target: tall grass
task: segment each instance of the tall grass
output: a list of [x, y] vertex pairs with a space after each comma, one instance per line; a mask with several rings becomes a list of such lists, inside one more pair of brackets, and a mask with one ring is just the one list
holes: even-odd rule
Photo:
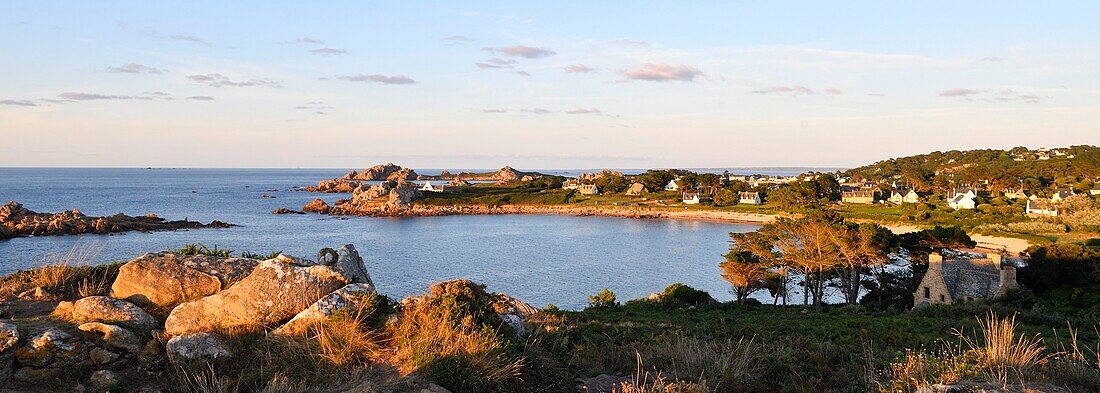
[[68, 251], [45, 254], [38, 262], [38, 267], [17, 272], [0, 279], [0, 298], [6, 298], [30, 289], [40, 288], [47, 293], [65, 298], [76, 296], [82, 297], [105, 294], [118, 273], [119, 263], [102, 265], [91, 265], [102, 249], [102, 245], [76, 243]]
[[1011, 380], [1027, 381], [1033, 379], [1037, 373], [1037, 368], [1046, 362], [1050, 357], [1041, 337], [1037, 333], [1034, 337], [1016, 336], [1015, 331], [1017, 325], [1015, 315], [1004, 318], [1000, 318], [991, 313], [983, 319], [979, 319], [978, 322], [982, 337], [979, 341], [958, 333], [959, 337], [979, 359], [979, 364], [990, 378], [1006, 385]]

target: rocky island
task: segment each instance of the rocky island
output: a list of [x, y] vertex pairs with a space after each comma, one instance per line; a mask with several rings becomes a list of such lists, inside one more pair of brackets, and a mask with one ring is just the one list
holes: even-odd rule
[[234, 225], [215, 220], [207, 224], [186, 220], [177, 220], [169, 221], [152, 214], [141, 216], [131, 216], [120, 214], [102, 217], [87, 216], [75, 209], [59, 213], [41, 213], [30, 210], [14, 200], [0, 207], [0, 239], [30, 236], [71, 235], [89, 233], [103, 234], [133, 231], [167, 231], [183, 229], [216, 228], [227, 228]]
[[546, 175], [536, 172], [525, 172], [506, 166], [494, 172], [475, 173], [471, 172], [461, 172], [454, 174], [445, 170], [438, 175], [424, 175], [418, 174], [412, 169], [399, 166], [392, 163], [386, 163], [358, 171], [352, 170], [342, 177], [324, 180], [302, 189], [308, 192], [333, 193], [349, 193], [358, 188], [365, 186], [370, 187], [364, 182], [375, 181], [411, 181], [415, 180], [430, 181], [449, 181], [456, 183], [473, 181], [484, 182], [494, 182], [500, 184], [505, 184], [520, 181], [528, 181], [540, 178]]

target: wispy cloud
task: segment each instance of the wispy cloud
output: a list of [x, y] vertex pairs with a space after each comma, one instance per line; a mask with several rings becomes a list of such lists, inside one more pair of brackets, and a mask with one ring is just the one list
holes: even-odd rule
[[591, 108], [577, 108], [579, 109], [568, 110], [563, 113], [570, 114], [594, 114], [598, 115], [603, 113], [599, 109]]
[[150, 74], [161, 74], [162, 70], [152, 67], [136, 63], [128, 63], [120, 66], [107, 67], [106, 71], [111, 73]]
[[536, 59], [543, 58], [555, 55], [557, 52], [545, 48], [525, 46], [520, 45], [518, 46], [513, 46], [494, 48], [483, 48], [482, 50], [487, 52], [499, 54], [505, 56], [521, 57], [531, 59]]
[[325, 41], [308, 37], [301, 37], [291, 41], [285, 43], [299, 44], [303, 44], [324, 45]]
[[211, 96], [189, 96], [185, 98], [189, 100], [204, 101], [211, 101], [215, 100], [215, 98]]
[[211, 73], [207, 74], [187, 75], [187, 79], [193, 82], [213, 87], [222, 87], [226, 86], [239, 87], [253, 87], [257, 86], [276, 87], [281, 87], [280, 83], [276, 81], [268, 79], [252, 79], [235, 81], [226, 76], [219, 73]]
[[953, 89], [945, 90], [938, 93], [939, 96], [944, 97], [962, 97], [971, 96], [979, 93], [979, 91], [974, 89], [960, 88], [955, 88]]
[[527, 108], [525, 109], [520, 109], [519, 111], [524, 113], [528, 113], [542, 115], [553, 113], [550, 110], [542, 108]]
[[515, 74], [523, 76], [531, 76], [531, 74], [529, 72], [520, 70], [521, 71], [514, 71]]
[[481, 111], [484, 113], [506, 113], [509, 111], [506, 109], [485, 109]]
[[464, 44], [475, 41], [468, 37], [461, 35], [453, 35], [451, 36], [442, 38], [441, 41], [447, 44], [454, 45]]
[[525, 108], [509, 109], [499, 108], [483, 109], [482, 113], [494, 114], [515, 113], [523, 113], [541, 115], [557, 114], [578, 115], [605, 115], [599, 109], [593, 108], [580, 108], [569, 110], [554, 110], [535, 107], [537, 108]]
[[340, 55], [344, 55], [348, 53], [347, 51], [340, 49], [330, 48], [324, 47], [326, 48], [321, 48], [313, 49], [309, 51], [311, 54], [325, 56]]
[[37, 106], [37, 102], [26, 100], [16, 100], [7, 99], [3, 100], [0, 100], [0, 105], [21, 106], [26, 106], [30, 107]]
[[212, 46], [212, 43], [206, 40], [192, 35], [186, 34], [176, 34], [164, 36], [164, 38], [180, 41], [184, 41], [203, 45]]
[[841, 89], [834, 87], [830, 87], [823, 90], [827, 93], [837, 95], [843, 94], [843, 92]]
[[597, 70], [582, 64], [575, 64], [564, 67], [564, 70], [568, 73], [587, 73], [596, 72]]
[[399, 85], [414, 84], [416, 81], [405, 75], [397, 75], [389, 76], [377, 74], [369, 75], [359, 74], [357, 75], [351, 75], [337, 76], [334, 78], [341, 80], [356, 82], [374, 83]]
[[685, 65], [676, 65], [657, 63], [644, 63], [636, 68], [621, 72], [628, 80], [654, 81], [658, 82], [673, 81], [693, 82], [695, 78], [703, 75], [702, 71], [696, 68]]
[[752, 93], [759, 94], [805, 94], [807, 95], [814, 94], [813, 90], [805, 86], [799, 85], [792, 86], [774, 86], [762, 89], [752, 91]]
[[93, 93], [71, 92], [66, 92], [58, 95], [58, 97], [66, 100], [77, 101], [106, 100], [131, 100], [136, 98], [134, 96], [116, 95], [108, 95]]
[[649, 42], [642, 40], [619, 39], [611, 41], [611, 43], [624, 46], [635, 47], [646, 47], [651, 46]]
[[509, 69], [514, 68], [514, 64], [516, 63], [516, 60], [510, 59], [495, 58], [491, 58], [483, 62], [479, 62], [475, 63], [476, 66], [483, 69]]

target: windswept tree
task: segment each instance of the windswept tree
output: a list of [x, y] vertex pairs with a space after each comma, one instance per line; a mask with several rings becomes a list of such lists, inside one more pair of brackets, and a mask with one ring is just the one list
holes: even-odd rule
[[770, 270], [771, 266], [763, 262], [752, 252], [741, 250], [735, 248], [725, 255], [725, 261], [719, 264], [723, 277], [731, 286], [735, 298], [738, 303], [742, 303], [752, 294], [767, 287], [769, 276], [773, 275]]
[[876, 224], [845, 224], [838, 228], [838, 233], [832, 238], [840, 263], [837, 269], [840, 285], [838, 285], [845, 298], [847, 304], [853, 305], [857, 303], [863, 281], [861, 277], [875, 267], [885, 265], [889, 259], [888, 254], [896, 248], [896, 236], [886, 228]]

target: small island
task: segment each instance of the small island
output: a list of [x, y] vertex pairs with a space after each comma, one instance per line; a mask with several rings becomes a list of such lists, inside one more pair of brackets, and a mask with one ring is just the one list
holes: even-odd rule
[[102, 234], [135, 231], [149, 232], [154, 231], [168, 231], [184, 229], [215, 228], [227, 228], [235, 225], [215, 220], [207, 224], [186, 220], [178, 220], [168, 221], [153, 214], [142, 216], [133, 216], [118, 214], [102, 217], [87, 216], [75, 209], [59, 213], [41, 213], [30, 210], [17, 202], [12, 201], [0, 207], [0, 240], [18, 237], [37, 236], [74, 235], [88, 233]]

